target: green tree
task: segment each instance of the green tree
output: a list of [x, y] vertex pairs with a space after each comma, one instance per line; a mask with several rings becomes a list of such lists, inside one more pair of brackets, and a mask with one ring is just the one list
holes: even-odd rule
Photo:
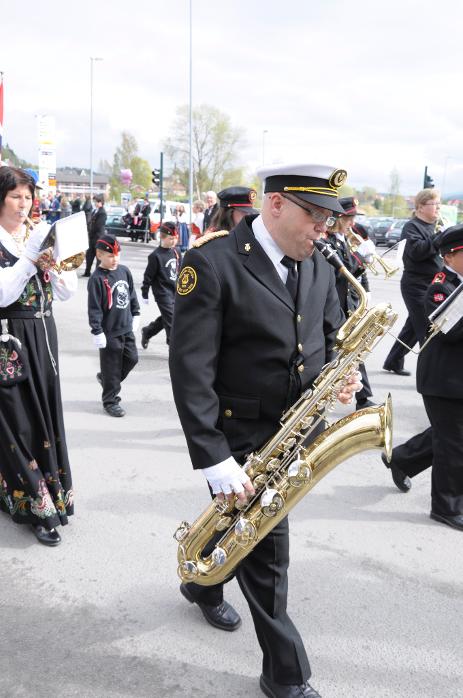
[[149, 189], [151, 184], [151, 168], [148, 162], [138, 155], [138, 148], [136, 140], [130, 133], [124, 131], [121, 135], [121, 143], [116, 150], [113, 160], [111, 171], [110, 185], [112, 198], [119, 202], [121, 192], [126, 190], [127, 187], [120, 182], [120, 173], [121, 169], [131, 169], [133, 177], [130, 189], [134, 191], [137, 196]]
[[401, 183], [399, 173], [395, 167], [390, 174], [390, 186], [388, 195], [385, 198], [383, 204], [383, 214], [396, 217], [408, 217], [409, 213], [405, 199], [400, 193], [400, 187]]
[[[216, 191], [221, 189], [230, 172], [236, 177], [236, 155], [242, 148], [241, 130], [233, 127], [229, 117], [218, 109], [206, 103], [192, 110], [192, 148], [194, 197], [199, 199], [203, 192], [211, 189]], [[184, 185], [188, 190], [189, 168], [189, 114], [187, 105], [178, 108], [170, 133], [164, 144], [164, 151], [169, 159]]]

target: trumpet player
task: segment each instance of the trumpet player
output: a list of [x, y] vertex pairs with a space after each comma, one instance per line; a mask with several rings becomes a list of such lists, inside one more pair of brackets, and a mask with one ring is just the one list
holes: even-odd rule
[[[278, 429], [281, 415], [313, 382], [331, 355], [337, 331], [343, 321], [333, 272], [314, 245], [336, 212], [343, 212], [336, 195], [346, 176], [345, 171], [325, 166], [303, 164], [265, 168], [258, 173], [265, 185], [261, 215], [246, 215], [231, 231], [211, 232], [197, 240], [185, 256], [177, 284], [171, 340], [170, 369], [174, 396], [194, 468], [202, 471], [215, 496], [244, 500], [255, 492], [252, 483], [239, 464], [244, 462], [246, 455], [263, 445]], [[311, 670], [301, 636], [287, 613], [287, 571], [289, 563], [288, 519], [284, 517], [238, 566], [235, 575], [249, 606], [263, 657], [260, 688], [269, 698], [321, 698], [309, 682]], [[235, 630], [241, 622], [238, 615], [223, 598], [223, 585], [205, 586], [190, 583], [181, 585], [181, 591], [188, 601], [197, 604], [208, 622], [224, 630]], [[349, 403], [361, 385], [356, 374], [350, 377], [337, 399]]]
[[[358, 201], [353, 197], [345, 197], [338, 199], [343, 212], [335, 218], [333, 225], [328, 228], [325, 237], [327, 241], [337, 253], [348, 270], [359, 279], [366, 292], [370, 292], [369, 283], [364, 263], [364, 258], [358, 254], [352, 254], [349, 247], [347, 237], [351, 231], [357, 212]], [[358, 296], [348, 282], [345, 276], [336, 271], [336, 288], [343, 311], [346, 316], [358, 306]], [[356, 410], [373, 405], [371, 388], [364, 363], [358, 365], [362, 380], [362, 390], [356, 394]]]

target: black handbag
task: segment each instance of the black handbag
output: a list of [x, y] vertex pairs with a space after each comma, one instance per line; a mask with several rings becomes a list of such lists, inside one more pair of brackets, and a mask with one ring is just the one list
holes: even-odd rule
[[0, 387], [7, 387], [12, 386], [26, 379], [27, 375], [26, 363], [20, 340], [8, 333], [8, 321], [4, 319], [1, 320], [2, 331], [0, 338]]

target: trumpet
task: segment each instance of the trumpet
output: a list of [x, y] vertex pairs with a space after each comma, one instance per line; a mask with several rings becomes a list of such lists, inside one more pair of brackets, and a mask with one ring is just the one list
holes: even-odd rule
[[[364, 257], [362, 262], [365, 267], [375, 275], [379, 275], [381, 273], [381, 269], [383, 270], [386, 278], [392, 277], [401, 267], [393, 267], [386, 262], [382, 257], [373, 252], [370, 254]], [[346, 231], [346, 237], [349, 248], [352, 253], [356, 253], [361, 244], [364, 242], [364, 239], [350, 228]]]
[[[59, 274], [66, 271], [71, 271], [75, 270], [81, 266], [85, 258], [85, 251], [78, 253], [58, 262], [57, 262], [51, 257], [49, 266], [46, 267], [53, 270]], [[54, 231], [50, 231], [45, 239], [41, 249], [45, 252], [46, 249], [54, 244], [56, 235]], [[29, 216], [25, 220], [27, 231], [26, 236], [30, 235], [30, 232], [36, 225]]]

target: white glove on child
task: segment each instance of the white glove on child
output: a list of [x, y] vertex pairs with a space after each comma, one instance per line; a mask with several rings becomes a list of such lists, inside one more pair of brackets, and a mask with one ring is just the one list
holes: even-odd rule
[[49, 231], [50, 227], [45, 221], [35, 226], [28, 239], [25, 246], [24, 255], [31, 261], [35, 263], [38, 258], [42, 253], [40, 248]]
[[104, 333], [101, 333], [96, 335], [92, 335], [95, 346], [99, 349], [102, 349], [106, 347], [107, 343], [106, 337]]
[[251, 480], [242, 467], [232, 458], [228, 458], [226, 461], [210, 467], [202, 469], [204, 475], [210, 484], [213, 494], [218, 494], [222, 493], [227, 494], [234, 492], [238, 494], [244, 491], [243, 485]]
[[148, 305], [149, 303], [149, 298], [145, 298], [141, 297], [143, 298], [141, 299], [144, 304]]
[[135, 333], [136, 333], [139, 328], [140, 324], [140, 315], [136, 315], [132, 317], [132, 332]]

